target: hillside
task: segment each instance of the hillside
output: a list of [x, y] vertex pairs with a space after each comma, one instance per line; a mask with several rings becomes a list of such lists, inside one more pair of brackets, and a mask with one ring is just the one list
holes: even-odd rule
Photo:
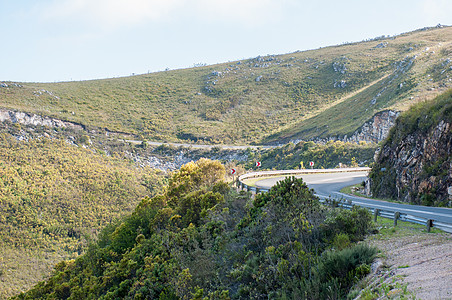
[[323, 206], [301, 179], [289, 178], [279, 183], [267, 193], [258, 195], [253, 202], [248, 192], [237, 193], [222, 181], [226, 171], [219, 162], [202, 159], [195, 163], [189, 163], [172, 175], [165, 193], [150, 199], [144, 199], [132, 214], [105, 228], [99, 236], [99, 240], [91, 245], [86, 254], [72, 260], [59, 263], [49, 279], [36, 285], [33, 289], [16, 297], [16, 299], [263, 299], [312, 299], [345, 298], [351, 286], [370, 271], [370, 264], [378, 250], [362, 244], [356, 245], [371, 228], [371, 215], [366, 209], [358, 208], [349, 211]]
[[374, 196], [379, 197], [398, 199], [407, 202], [417, 204], [439, 206], [451, 206], [450, 197], [447, 189], [452, 186], [452, 90], [449, 90], [433, 100], [417, 104], [401, 115], [396, 122], [388, 137], [382, 145], [375, 163], [369, 176], [371, 181], [371, 190]]
[[70, 144], [66, 140], [42, 138], [37, 138], [26, 141], [19, 141], [13, 136], [7, 133], [0, 133], [0, 300], [25, 290], [49, 274], [54, 265], [62, 260], [77, 256], [85, 251], [87, 243], [96, 237], [101, 229], [115, 220], [130, 213], [144, 196], [154, 196], [156, 191], [161, 189], [163, 177], [149, 167], [138, 167], [131, 162], [117, 156], [113, 157]]
[[315, 160], [318, 167], [335, 166], [339, 163], [348, 164], [355, 160], [359, 163], [368, 164], [373, 155], [375, 145], [364, 144], [360, 145], [338, 142], [321, 145], [311, 142], [286, 145], [269, 150], [259, 149], [228, 150], [217, 147], [210, 149], [181, 148], [163, 145], [158, 147], [123, 142], [100, 133], [68, 127], [33, 126], [3, 121], [0, 126], [0, 237], [2, 244], [0, 251], [0, 299], [16, 294], [48, 276], [56, 263], [69, 258], [74, 258], [86, 251], [88, 242], [97, 236], [99, 230], [117, 218], [128, 214], [143, 197], [163, 192], [162, 185], [166, 173], [151, 169], [158, 168], [166, 171], [180, 168], [182, 164], [205, 157], [220, 159], [230, 168], [235, 167], [239, 174], [245, 172], [244, 168], [254, 168], [256, 159], [262, 161], [262, 168], [287, 167], [299, 168], [301, 161]]
[[[360, 128], [366, 122], [374, 122], [374, 115], [383, 111], [405, 110], [411, 105], [424, 99], [428, 99], [452, 86], [452, 27], [423, 29], [393, 37], [382, 37], [367, 41], [281, 55], [271, 55], [209, 66], [169, 71], [120, 78], [75, 82], [47, 83], [26, 83], [0, 82], [0, 107], [8, 109], [36, 114], [133, 135], [137, 138], [152, 140], [239, 144], [244, 143], [279, 143], [294, 140], [338, 139], [354, 141], [364, 140], [377, 142], [381, 137], [381, 133], [361, 132]], [[393, 124], [384, 118], [383, 128]], [[353, 134], [357, 131], [362, 133], [358, 136]]]

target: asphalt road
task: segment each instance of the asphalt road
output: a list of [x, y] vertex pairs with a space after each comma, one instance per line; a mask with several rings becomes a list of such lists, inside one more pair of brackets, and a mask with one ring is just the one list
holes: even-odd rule
[[[315, 190], [316, 195], [322, 198], [331, 196], [336, 199], [346, 199], [350, 200], [355, 204], [366, 207], [382, 209], [387, 209], [397, 211], [419, 217], [445, 223], [452, 224], [452, 209], [448, 208], [442, 208], [413, 205], [401, 204], [379, 200], [374, 200], [361, 197], [347, 195], [339, 192], [344, 187], [360, 183], [366, 179], [367, 172], [351, 172], [347, 173], [335, 173], [305, 174], [295, 177], [302, 178], [307, 183], [309, 187]], [[268, 189], [278, 181], [284, 179], [284, 177], [268, 178], [260, 180], [255, 183], [256, 187]]]

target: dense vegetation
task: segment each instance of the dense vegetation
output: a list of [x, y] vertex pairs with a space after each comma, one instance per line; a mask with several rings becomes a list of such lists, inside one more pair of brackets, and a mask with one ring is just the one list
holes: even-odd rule
[[142, 197], [154, 195], [154, 189], [160, 190], [163, 177], [158, 175], [154, 170], [146, 167], [140, 168], [125, 160], [106, 156], [81, 147], [77, 147], [62, 140], [52, 140], [45, 138], [39, 138], [26, 141], [20, 141], [8, 134], [0, 133], [0, 239], [2, 243], [0, 250], [0, 298], [21, 290], [47, 275], [53, 265], [59, 260], [82, 253], [88, 241], [96, 237], [99, 230], [108, 224], [132, 211]]
[[261, 168], [266, 169], [287, 170], [291, 169], [308, 168], [311, 161], [315, 163], [315, 168], [326, 168], [349, 167], [368, 166], [372, 163], [376, 145], [363, 143], [358, 145], [353, 143], [335, 142], [331, 141], [325, 144], [317, 144], [311, 141], [307, 142], [302, 141], [294, 145], [293, 143], [289, 143], [283, 146], [260, 152], [250, 152], [248, 162], [244, 165], [248, 168], [254, 168], [254, 161], [260, 161], [262, 165]]
[[416, 31], [394, 37], [382, 37], [368, 41], [282, 55], [271, 55], [209, 66], [147, 74], [122, 78], [76, 82], [48, 83], [22, 83], [2, 82], [0, 89], [0, 107], [50, 116], [60, 119], [134, 135], [138, 139], [234, 144], [247, 143], [276, 143], [293, 139], [306, 139], [349, 136], [377, 112], [390, 108], [404, 110], [414, 102], [433, 95], [450, 87], [452, 27]]
[[451, 204], [447, 189], [452, 183], [452, 158], [451, 154], [452, 148], [452, 90], [450, 90], [430, 101], [423, 102], [415, 105], [398, 118], [395, 125], [391, 130], [389, 135], [382, 145], [376, 162], [370, 174], [372, 193], [378, 197], [385, 197], [402, 200], [416, 204], [440, 206], [450, 206]]
[[37, 285], [30, 291], [17, 297], [19, 299], [118, 299], [281, 299], [285, 298], [308, 299], [320, 299], [344, 297], [353, 283], [368, 272], [376, 250], [361, 244], [355, 245], [368, 231], [372, 219], [367, 210], [356, 208], [352, 211], [339, 210], [321, 205], [301, 179], [289, 178], [273, 187], [269, 193], [257, 195], [253, 201], [247, 193], [233, 191], [222, 181], [226, 170], [219, 162], [202, 159], [195, 163], [189, 163], [173, 174], [164, 193], [155, 197], [143, 199], [132, 214], [106, 227], [101, 233], [97, 242], [91, 244], [86, 254], [72, 260], [59, 263], [56, 267], [53, 276]]

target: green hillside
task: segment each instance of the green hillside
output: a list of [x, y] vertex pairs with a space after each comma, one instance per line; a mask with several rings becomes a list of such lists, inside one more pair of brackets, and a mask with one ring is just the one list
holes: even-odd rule
[[209, 66], [154, 73], [121, 78], [76, 82], [48, 83], [22, 83], [2, 82], [0, 88], [0, 107], [54, 117], [60, 119], [132, 134], [141, 139], [234, 144], [247, 143], [267, 143], [343, 135], [352, 133], [377, 112], [388, 108], [404, 110], [414, 103], [433, 96], [451, 86], [452, 60], [452, 27], [419, 30], [394, 37], [384, 37], [367, 41], [281, 55], [271, 55]]
[[0, 300], [25, 290], [49, 274], [54, 265], [61, 260], [76, 257], [84, 251], [88, 242], [96, 237], [100, 229], [117, 219], [130, 213], [143, 197], [155, 195], [154, 188], [160, 190], [163, 178], [152, 169], [145, 167], [138, 167], [124, 159], [111, 157], [69, 144], [65, 140], [37, 139], [26, 141], [17, 141], [15, 137], [2, 133], [0, 139]]

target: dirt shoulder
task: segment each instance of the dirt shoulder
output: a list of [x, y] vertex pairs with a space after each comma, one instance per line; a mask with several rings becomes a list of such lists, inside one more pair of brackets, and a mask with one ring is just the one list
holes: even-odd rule
[[386, 224], [380, 222], [380, 233], [371, 236], [366, 240], [369, 244], [378, 247], [381, 252], [377, 261], [373, 266], [372, 273], [361, 285], [362, 291], [358, 299], [452, 299], [452, 235], [436, 230], [429, 234], [423, 227], [407, 223], [401, 224], [395, 228], [383, 220]]

